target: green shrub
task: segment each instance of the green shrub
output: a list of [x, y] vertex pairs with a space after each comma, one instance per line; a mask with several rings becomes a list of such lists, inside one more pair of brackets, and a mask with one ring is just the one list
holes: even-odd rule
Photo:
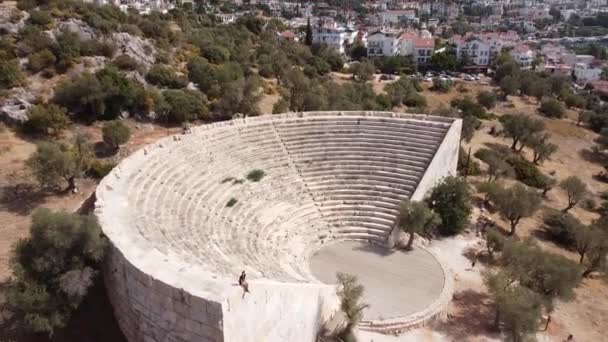
[[[481, 174], [480, 164], [471, 155], [470, 160], [467, 152], [461, 147], [459, 151], [457, 168], [458, 172], [462, 175], [468, 175], [473, 176]], [[467, 161], [469, 163], [468, 170], [466, 169], [467, 165]]]
[[565, 115], [565, 110], [561, 102], [552, 98], [550, 98], [543, 101], [539, 109], [541, 113], [548, 117], [555, 118], [561, 118]]
[[433, 84], [431, 88], [434, 91], [445, 93], [449, 92], [450, 90], [453, 86], [453, 82], [450, 80], [442, 80], [439, 78], [433, 78], [432, 82]]
[[403, 104], [409, 107], [423, 108], [427, 106], [427, 102], [425, 97], [422, 95], [418, 93], [414, 92], [409, 92], [406, 96], [403, 101]]
[[586, 99], [582, 96], [574, 94], [569, 94], [565, 97], [564, 101], [568, 109], [574, 107], [578, 108], [585, 108], [587, 104], [587, 103]]
[[110, 162], [104, 162], [97, 160], [95, 160], [91, 165], [89, 171], [90, 176], [97, 179], [101, 179], [108, 175], [116, 165], [116, 163]]
[[224, 178], [220, 183], [222, 184], [233, 181], [236, 179], [233, 177], [228, 177]]
[[105, 123], [102, 128], [102, 132], [103, 140], [106, 144], [114, 149], [118, 149], [120, 145], [124, 144], [129, 140], [131, 133], [129, 128], [123, 121], [119, 120], [114, 120]]
[[439, 215], [442, 221], [438, 228], [440, 234], [445, 235], [452, 235], [457, 234], [467, 228], [469, 221], [469, 217], [472, 211], [470, 190], [468, 184], [465, 179], [454, 177], [448, 177], [433, 189], [428, 200], [429, 207]]
[[207, 99], [201, 92], [188, 90], [183, 90], [171, 89], [162, 92], [166, 108], [162, 110], [168, 116], [168, 120], [173, 122], [178, 123], [200, 119], [204, 119], [208, 116]]
[[159, 64], [154, 64], [151, 68], [146, 76], [146, 80], [152, 84], [175, 89], [183, 88], [187, 86], [187, 82], [186, 78], [178, 76], [175, 72], [170, 66]]
[[238, 200], [234, 198], [230, 198], [228, 202], [226, 203], [226, 207], [233, 207], [238, 201]]
[[234, 179], [232, 182], [233, 185], [243, 184], [246, 181], [243, 179]]
[[36, 73], [44, 69], [54, 66], [57, 60], [55, 56], [51, 51], [47, 49], [42, 50], [37, 52], [29, 56], [27, 67], [31, 71]]
[[7, 89], [22, 85], [25, 81], [25, 78], [16, 60], [10, 60], [8, 61], [0, 59], [0, 89], [6, 88]]
[[251, 171], [246, 175], [247, 180], [254, 182], [258, 182], [265, 176], [265, 172], [263, 170], [255, 169]]
[[112, 62], [118, 69], [123, 70], [131, 71], [136, 70], [140, 67], [137, 61], [130, 56], [126, 54], [121, 54], [116, 57]]
[[576, 241], [575, 236], [577, 230], [583, 228], [582, 224], [579, 220], [569, 213], [553, 209], [548, 209], [545, 213], [543, 219], [544, 226], [547, 231], [555, 241], [566, 246], [574, 246]]
[[534, 188], [543, 189], [546, 181], [544, 175], [538, 168], [535, 164], [520, 157], [515, 155], [511, 156], [506, 159], [507, 163], [511, 165], [515, 173], [515, 178], [524, 184]]
[[17, 326], [31, 332], [52, 334], [58, 329], [66, 326], [86, 295], [96, 276], [99, 263], [104, 257], [107, 244], [94, 215], [83, 216], [64, 212], [53, 212], [47, 209], [39, 209], [34, 212], [29, 236], [17, 242], [11, 260], [13, 274], [4, 291], [5, 307], [11, 314]]
[[477, 99], [478, 103], [485, 107], [486, 109], [490, 109], [494, 107], [496, 104], [497, 100], [497, 96], [494, 92], [488, 91], [482, 91], [477, 95]]
[[33, 24], [31, 25], [42, 27], [40, 28], [48, 29], [52, 26], [53, 20], [51, 16], [48, 12], [35, 10], [36, 11], [30, 11], [30, 16], [28, 19], [28, 23]]
[[25, 129], [30, 132], [35, 134], [48, 135], [46, 134], [55, 135], [60, 134], [62, 130], [66, 128], [69, 122], [67, 114], [65, 109], [53, 104], [43, 104], [30, 107], [27, 112], [28, 114], [28, 120], [25, 124]]

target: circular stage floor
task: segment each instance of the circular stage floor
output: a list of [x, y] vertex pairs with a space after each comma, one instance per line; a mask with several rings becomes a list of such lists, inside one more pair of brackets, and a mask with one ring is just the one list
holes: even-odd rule
[[350, 273], [357, 276], [360, 282], [365, 288], [363, 301], [371, 306], [364, 313], [364, 320], [376, 320], [408, 315], [423, 310], [439, 297], [444, 285], [444, 275], [441, 267], [435, 257], [425, 250], [417, 248], [411, 251], [391, 250], [371, 244], [359, 242], [346, 241], [322, 247], [312, 258], [310, 262], [313, 275], [326, 284], [336, 284], [336, 272]]

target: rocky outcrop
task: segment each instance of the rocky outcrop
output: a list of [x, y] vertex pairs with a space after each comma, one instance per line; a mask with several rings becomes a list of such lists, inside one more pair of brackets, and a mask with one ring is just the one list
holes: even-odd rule
[[35, 96], [30, 92], [23, 88], [18, 88], [0, 104], [0, 120], [10, 125], [21, 124], [28, 120], [27, 112], [28, 108], [32, 106], [32, 102], [35, 102]]
[[68, 20], [58, 23], [57, 27], [53, 30], [53, 34], [56, 36], [62, 32], [72, 32], [77, 34], [81, 40], [92, 40], [97, 39], [97, 35], [94, 30], [87, 24], [81, 20], [73, 18], [68, 19]]
[[111, 37], [112, 43], [116, 45], [118, 54], [125, 54], [130, 56], [147, 69], [156, 62], [156, 56], [157, 52], [152, 41], [153, 40], [146, 39], [123, 32], [118, 33], [113, 33]]
[[15, 34], [25, 26], [25, 22], [29, 17], [29, 13], [21, 11], [16, 8], [8, 3], [4, 3], [0, 2], [0, 34], [3, 32]]

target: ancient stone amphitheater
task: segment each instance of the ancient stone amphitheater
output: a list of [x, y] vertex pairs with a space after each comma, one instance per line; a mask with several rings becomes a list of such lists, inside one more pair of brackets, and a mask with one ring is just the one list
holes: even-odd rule
[[[405, 198], [419, 199], [442, 178], [455, 173], [462, 121], [446, 118], [386, 112], [308, 112], [246, 118], [196, 127], [188, 134], [167, 137], [136, 152], [119, 164], [98, 186], [95, 212], [112, 246], [104, 271], [107, 289], [121, 328], [130, 341], [313, 341], [319, 330], [333, 318], [339, 305], [331, 280], [318, 278], [310, 263], [316, 253], [347, 240], [390, 246], [397, 235], [393, 229], [399, 202]], [[416, 274], [411, 280], [384, 281], [381, 274], [373, 274], [368, 286], [381, 288], [376, 292], [388, 304], [406, 303], [413, 297], [428, 296], [427, 300], [405, 314], [380, 312], [361, 323], [361, 329], [393, 331], [424, 323], [442, 313], [451, 295], [451, 277], [429, 252], [419, 245], [416, 259], [406, 266], [408, 255], [391, 254], [392, 260], [381, 253], [370, 252], [369, 260], [376, 260], [398, 277], [402, 274]], [[236, 281], [241, 270], [247, 271], [251, 292], [244, 297]], [[264, 171], [265, 175], [259, 182], [247, 180], [246, 175], [255, 169]], [[367, 253], [366, 247], [348, 250], [354, 253]], [[424, 283], [431, 272], [433, 285]], [[417, 261], [425, 265], [415, 273]], [[316, 262], [326, 267], [331, 263]], [[378, 270], [373, 263], [370, 271]]]

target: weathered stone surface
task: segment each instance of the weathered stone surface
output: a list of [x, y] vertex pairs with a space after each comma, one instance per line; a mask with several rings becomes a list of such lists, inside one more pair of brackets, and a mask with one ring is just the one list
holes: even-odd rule
[[12, 94], [5, 99], [0, 106], [0, 121], [3, 121], [11, 125], [24, 123], [28, 120], [27, 111], [30, 106], [32, 106], [32, 102], [36, 100], [34, 94], [23, 88], [16, 88], [18, 89], [13, 89]]
[[98, 38], [95, 30], [86, 23], [79, 19], [74, 18], [70, 18], [65, 21], [59, 22], [53, 32], [55, 36], [63, 32], [71, 32], [77, 34], [81, 40], [94, 40]]
[[156, 62], [156, 55], [157, 53], [152, 40], [146, 39], [123, 32], [111, 34], [111, 41], [117, 48], [117, 54], [127, 54], [147, 69]]
[[[394, 224], [401, 199], [421, 195], [440, 179], [455, 172], [461, 120], [390, 112], [312, 112], [244, 118], [192, 128], [188, 133], [167, 137], [132, 154], [113, 170], [98, 186], [95, 213], [113, 246], [104, 271], [110, 298], [121, 326], [130, 341], [140, 341], [149, 336], [156, 342], [174, 339], [189, 341], [312, 341], [321, 327], [333, 317], [338, 307], [334, 286], [321, 284], [312, 274], [309, 263], [311, 255], [322, 246], [334, 241], [355, 240], [385, 244]], [[423, 322], [440, 312], [446, 302], [441, 300], [430, 309], [407, 317], [416, 322]], [[247, 270], [250, 293], [246, 293], [235, 283], [241, 270]], [[259, 182], [246, 180], [247, 174], [257, 168], [266, 174]], [[400, 319], [389, 323], [404, 326], [411, 324]], [[239, 199], [234, 206], [226, 206], [229, 198]]]
[[13, 33], [13, 34], [17, 33], [25, 26], [25, 22], [29, 17], [29, 13], [18, 10], [16, 7], [7, 2], [0, 2], [0, 34], [3, 32]]

